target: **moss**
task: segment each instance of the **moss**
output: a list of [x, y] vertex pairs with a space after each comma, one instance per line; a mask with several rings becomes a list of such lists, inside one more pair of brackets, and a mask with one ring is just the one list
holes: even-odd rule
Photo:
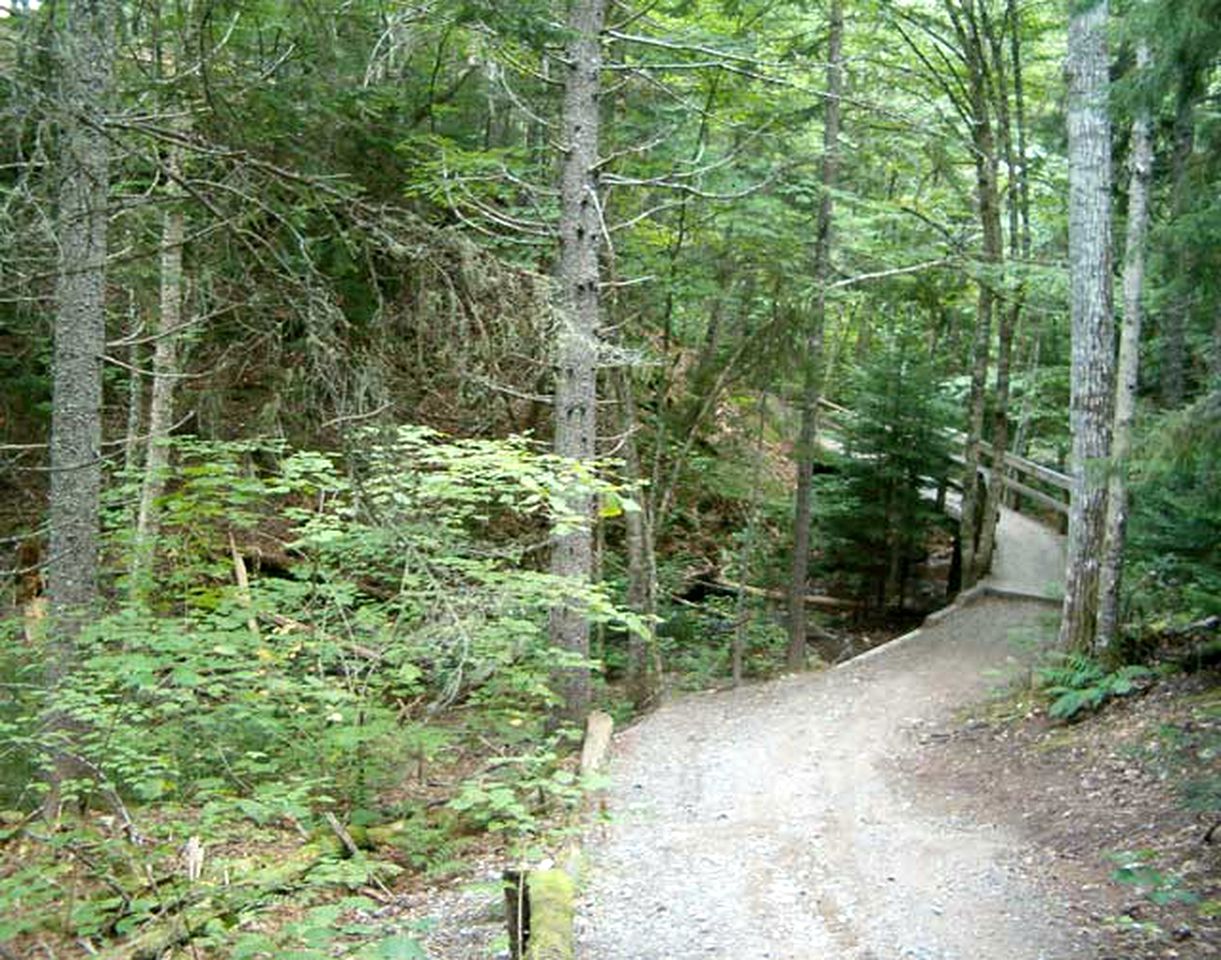
[[574, 900], [574, 885], [567, 873], [560, 868], [530, 873], [528, 880], [530, 911], [530, 934], [526, 960], [572, 960], [575, 954], [573, 928]]

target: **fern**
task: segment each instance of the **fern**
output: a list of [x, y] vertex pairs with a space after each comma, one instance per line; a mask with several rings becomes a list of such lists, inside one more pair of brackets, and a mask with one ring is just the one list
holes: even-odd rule
[[1036, 674], [1043, 692], [1052, 700], [1047, 713], [1055, 719], [1071, 720], [1084, 713], [1096, 710], [1109, 699], [1128, 695], [1140, 687], [1139, 681], [1153, 674], [1147, 666], [1127, 665], [1109, 672], [1094, 658], [1078, 653], [1056, 654], [1053, 659], [1037, 669]]

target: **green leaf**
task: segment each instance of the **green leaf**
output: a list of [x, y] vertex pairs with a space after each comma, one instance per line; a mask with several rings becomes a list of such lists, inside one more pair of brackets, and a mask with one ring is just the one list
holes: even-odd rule
[[358, 955], [365, 960], [428, 960], [428, 955], [415, 938], [405, 934], [398, 934], [384, 939], [363, 949]]

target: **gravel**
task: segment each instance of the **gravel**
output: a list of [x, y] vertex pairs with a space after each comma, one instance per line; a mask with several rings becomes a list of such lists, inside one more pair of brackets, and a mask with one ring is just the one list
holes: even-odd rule
[[[1047, 620], [1051, 608], [1039, 602], [989, 599], [963, 606], [929, 626], [831, 671], [785, 678], [724, 693], [691, 695], [667, 705], [616, 737], [609, 800], [611, 822], [593, 829], [587, 840], [587, 863], [578, 915], [579, 955], [587, 960], [688, 960], [713, 957], [740, 960], [1069, 960], [1087, 955], [1054, 878], [1039, 868], [1046, 861], [1016, 831], [1004, 822], [976, 823], [953, 794], [893, 772], [963, 706], [979, 699], [1030, 652], [1018, 635]], [[1063, 557], [1059, 539], [1040, 526], [1005, 511], [994, 585], [1041, 594], [1053, 585]]]

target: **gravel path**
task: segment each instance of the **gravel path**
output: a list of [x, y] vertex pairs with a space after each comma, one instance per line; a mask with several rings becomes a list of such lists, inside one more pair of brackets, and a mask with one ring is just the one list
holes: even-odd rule
[[[791, 677], [726, 693], [690, 696], [666, 706], [616, 738], [609, 803], [613, 821], [588, 839], [588, 866], [577, 926], [583, 960], [730, 960], [1065, 960], [1085, 956], [1050, 878], [1036, 876], [1037, 853], [1004, 824], [979, 824], [957, 811], [955, 798], [894, 772], [961, 707], [984, 696], [993, 680], [986, 674], [1015, 660], [1010, 635], [1049, 615], [1046, 603], [988, 598], [960, 608], [917, 632], [831, 671]], [[1043, 594], [1062, 563], [1058, 537], [1006, 511], [995, 585]]]

